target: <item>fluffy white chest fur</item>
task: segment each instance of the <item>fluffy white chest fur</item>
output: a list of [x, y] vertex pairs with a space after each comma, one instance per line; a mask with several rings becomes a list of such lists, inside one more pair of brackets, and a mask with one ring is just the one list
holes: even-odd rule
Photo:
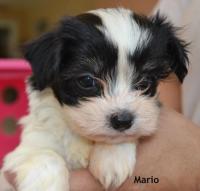
[[19, 191], [64, 191], [69, 190], [68, 180], [69, 176], [69, 170], [89, 167], [94, 176], [99, 179], [106, 189], [110, 186], [118, 187], [126, 178], [132, 174], [135, 162], [135, 143], [123, 143], [114, 145], [108, 144], [96, 144], [75, 134], [67, 127], [68, 121], [64, 115], [61, 107], [50, 89], [47, 89], [41, 93], [34, 91], [30, 93], [30, 114], [21, 120], [22, 123], [25, 127], [22, 135], [21, 142], [17, 149], [8, 155], [5, 159], [3, 170], [4, 171], [8, 170], [17, 174], [16, 179]]

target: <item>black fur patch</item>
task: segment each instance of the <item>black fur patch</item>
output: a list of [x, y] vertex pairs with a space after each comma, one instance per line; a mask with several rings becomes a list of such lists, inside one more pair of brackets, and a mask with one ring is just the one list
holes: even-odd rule
[[137, 71], [138, 77], [137, 81], [141, 81], [140, 85], [135, 86], [133, 83], [133, 87], [137, 89], [146, 89], [145, 94], [152, 96], [155, 95], [157, 86], [159, 80], [166, 78], [169, 74], [174, 72], [177, 76], [181, 83], [187, 73], [187, 69], [188, 59], [187, 54], [186, 45], [183, 41], [176, 37], [176, 30], [171, 24], [167, 22], [165, 18], [157, 15], [149, 19], [146, 17], [133, 14], [133, 18], [141, 28], [143, 31], [148, 30], [150, 34], [149, 40], [145, 46], [141, 48], [137, 48], [133, 55], [130, 55], [129, 60], [130, 58], [131, 63], [134, 63], [136, 71]]
[[76, 17], [83, 22], [89, 24], [89, 25], [98, 26], [102, 26], [103, 24], [101, 18], [91, 13], [83, 13], [85, 14], [81, 14], [77, 16]]
[[[77, 78], [81, 75], [88, 74], [100, 79], [104, 80], [109, 76], [114, 82], [117, 75], [116, 70], [118, 62], [118, 48], [109, 40], [105, 36], [96, 26], [104, 26], [100, 17], [90, 13], [86, 13], [75, 17], [65, 17], [56, 29], [51, 32], [45, 34], [25, 47], [25, 58], [30, 62], [33, 72], [33, 76], [30, 80], [33, 88], [41, 91], [47, 87], [51, 87], [60, 103], [64, 103], [70, 105], [77, 105], [80, 100], [87, 100], [88, 97], [102, 96], [103, 92], [100, 85], [97, 91], [85, 91], [79, 88], [77, 84]], [[133, 54], [129, 55], [128, 59], [130, 63], [134, 68], [137, 79], [132, 82], [133, 90], [140, 89], [147, 90], [143, 93], [148, 96], [155, 95], [157, 86], [159, 81], [167, 77], [171, 72], [175, 73], [181, 82], [187, 73], [187, 63], [188, 61], [186, 47], [185, 43], [175, 36], [176, 29], [166, 21], [166, 19], [157, 15], [155, 17], [149, 18], [133, 14], [131, 18], [137, 23], [142, 32], [147, 30], [150, 35], [148, 40], [144, 46], [137, 47]]]
[[[95, 27], [97, 19], [97, 16], [92, 17], [92, 14], [84, 15], [84, 23], [83, 20], [83, 16], [75, 17], [68, 17], [63, 19], [59, 27], [54, 32], [48, 33], [27, 46], [26, 49], [25, 56], [31, 64], [33, 71], [32, 85], [38, 90], [42, 90], [46, 87], [52, 87], [56, 96], [61, 103], [65, 103], [69, 105], [76, 105], [80, 99], [85, 99], [88, 97], [100, 96], [102, 93], [101, 89], [97, 92], [88, 92], [80, 90], [76, 83], [77, 77], [83, 74], [90, 74], [95, 77], [103, 79], [114, 74], [109, 74], [114, 72], [117, 64], [118, 52], [117, 48], [107, 40], [103, 34]], [[89, 18], [88, 22], [85, 21]]]

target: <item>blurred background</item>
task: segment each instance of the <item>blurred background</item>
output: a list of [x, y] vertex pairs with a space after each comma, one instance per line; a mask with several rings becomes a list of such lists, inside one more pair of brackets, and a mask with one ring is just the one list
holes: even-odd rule
[[143, 14], [147, 14], [151, 11], [157, 0], [0, 0], [0, 56], [5, 58], [10, 57], [20, 57], [21, 55], [19, 47], [25, 42], [39, 35], [47, 30], [57, 23], [60, 18], [65, 15], [75, 15], [85, 11], [102, 7], [115, 7], [120, 6], [127, 7], [138, 12]]

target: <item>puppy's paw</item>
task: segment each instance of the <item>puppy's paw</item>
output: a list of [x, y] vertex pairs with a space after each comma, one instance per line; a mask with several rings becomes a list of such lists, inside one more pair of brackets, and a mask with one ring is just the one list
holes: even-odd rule
[[[65, 163], [63, 159], [59, 155], [52, 151], [46, 151], [34, 151], [31, 153], [15, 153], [17, 152], [12, 153], [6, 158], [5, 165], [3, 169], [4, 171], [8, 171], [7, 170], [16, 174], [16, 178], [15, 180], [18, 191], [69, 191], [69, 182], [68, 184], [69, 173]], [[19, 163], [15, 163], [15, 157], [18, 162]]]
[[95, 147], [91, 155], [89, 167], [91, 172], [101, 183], [106, 189], [111, 188], [116, 188], [120, 186], [126, 179], [132, 175], [135, 164], [135, 155], [136, 145], [131, 143], [123, 143], [125, 144], [113, 145], [95, 145]]

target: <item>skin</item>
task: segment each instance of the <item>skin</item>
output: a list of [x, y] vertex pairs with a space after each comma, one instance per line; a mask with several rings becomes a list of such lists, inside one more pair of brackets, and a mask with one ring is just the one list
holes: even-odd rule
[[[178, 113], [182, 111], [181, 104], [181, 85], [175, 74], [171, 74], [166, 80], [160, 83], [158, 89], [160, 101], [163, 103], [164, 107], [162, 108], [159, 123], [159, 127], [154, 136], [143, 138], [139, 141], [137, 156], [137, 161], [133, 176], [124, 183], [117, 191], [155, 191], [159, 190], [166, 191], [175, 191], [179, 190], [184, 191], [196, 191], [200, 190], [200, 138], [200, 129], [191, 122]], [[72, 171], [70, 175], [70, 183], [71, 191], [82, 191], [82, 189], [89, 191], [102, 191], [103, 189], [99, 182], [91, 175], [89, 171], [85, 169]], [[159, 184], [134, 184], [133, 181], [135, 176], [159, 178]], [[15, 175], [8, 172], [4, 174], [11, 185], [15, 186]], [[166, 108], [168, 107], [173, 109]]]
[[[155, 191], [159, 190], [166, 191], [189, 191], [200, 191], [200, 129], [182, 115], [169, 108], [163, 107], [161, 111], [158, 131], [152, 136], [141, 139], [138, 148], [137, 162], [133, 177], [127, 180], [117, 191]], [[83, 169], [72, 172], [70, 179], [71, 191], [82, 191], [82, 189], [89, 191], [102, 191], [102, 188], [98, 181], [94, 179], [88, 170]], [[159, 184], [134, 184], [133, 182], [134, 176], [149, 177], [153, 176], [159, 178], [160, 182]], [[7, 179], [13, 184], [14, 182], [14, 176], [6, 172]]]
[[[200, 129], [188, 120], [183, 117], [183, 116], [172, 110], [167, 108], [163, 108], [161, 114], [158, 130], [154, 136], [147, 138], [143, 138], [140, 142], [138, 149], [138, 154], [135, 172], [133, 176], [149, 177], [153, 176], [159, 178], [160, 182], [159, 184], [133, 184], [133, 177], [125, 182], [118, 191], [155, 191], [159, 190], [166, 191], [179, 191], [177, 190], [186, 191], [196, 191], [200, 190], [200, 137]], [[77, 191], [81, 190], [80, 188], [86, 187], [88, 191], [94, 190], [98, 191], [102, 190], [98, 183], [94, 179], [87, 170], [81, 170], [76, 172], [71, 173], [71, 185], [73, 191]]]
[[172, 108], [178, 112], [182, 113], [181, 101], [182, 97], [181, 96], [181, 84], [175, 74], [171, 74], [166, 80], [160, 82], [159, 86], [158, 87], [158, 92], [160, 101], [166, 106]]

